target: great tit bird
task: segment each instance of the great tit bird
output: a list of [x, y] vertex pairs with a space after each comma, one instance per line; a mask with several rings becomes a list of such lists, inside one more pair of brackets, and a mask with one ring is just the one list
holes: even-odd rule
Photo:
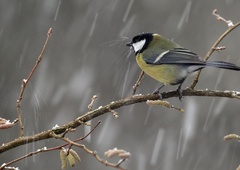
[[192, 73], [202, 69], [209, 66], [214, 67], [226, 69], [239, 71], [240, 67], [234, 64], [222, 61], [205, 61], [196, 54], [182, 47], [176, 43], [168, 39], [167, 39], [160, 35], [155, 33], [143, 33], [133, 37], [131, 42], [127, 43], [126, 46], [133, 48], [136, 58], [137, 63], [143, 71], [154, 79], [164, 84], [153, 92], [155, 93], [159, 93], [159, 90], [165, 85], [178, 85], [177, 91], [181, 100], [182, 97], [182, 92], [181, 87], [185, 79]]

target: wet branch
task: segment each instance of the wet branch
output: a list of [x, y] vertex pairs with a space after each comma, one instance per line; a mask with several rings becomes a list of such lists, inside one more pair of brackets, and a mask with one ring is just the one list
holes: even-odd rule
[[[209, 58], [212, 54], [214, 51], [218, 50], [218, 47], [217, 47], [220, 42], [231, 32], [236, 28], [239, 26], [240, 26], [240, 21], [238, 21], [238, 22], [227, 29], [217, 40], [209, 50], [204, 58], [205, 61], [209, 59]], [[200, 70], [195, 77], [195, 78], [192, 83], [190, 87], [192, 89], [194, 89], [198, 82], [200, 76], [201, 70]], [[216, 12], [216, 8], [214, 11], [213, 10], [213, 15], [217, 16], [215, 15], [216, 13], [214, 12], [215, 10]]]
[[[149, 100], [157, 100], [159, 99], [159, 95], [155, 94], [148, 94], [146, 95], [136, 95], [115, 101], [108, 104], [104, 106], [94, 110], [88, 112], [72, 121], [68, 122], [68, 123], [59, 127], [42, 132], [31, 136], [28, 136], [20, 137], [10, 142], [4, 144], [0, 146], [0, 153], [2, 153], [19, 146], [38, 141], [47, 139], [52, 138], [52, 133], [55, 133], [57, 135], [64, 133], [67, 129], [73, 129], [83, 124], [83, 122], [86, 122], [102, 115], [111, 111], [109, 109], [113, 110], [121, 107], [130, 105], [138, 103], [145, 102]], [[224, 97], [231, 98], [240, 99], [240, 92], [236, 91], [228, 91], [206, 90], [199, 90], [185, 89], [187, 90], [183, 90], [183, 96], [193, 96], [214, 97]], [[165, 92], [161, 93], [162, 97], [162, 99], [165, 99], [174, 97], [178, 97], [178, 93], [175, 91], [168, 91], [170, 92]]]
[[25, 89], [32, 76], [42, 59], [42, 57], [45, 51], [49, 40], [52, 34], [52, 28], [49, 28], [45, 42], [41, 52], [35, 64], [27, 78], [28, 79], [23, 79], [22, 81], [21, 90], [19, 96], [17, 100], [17, 105], [16, 103], [17, 108], [17, 112], [18, 118], [20, 129], [20, 136], [24, 136], [24, 129], [23, 124], [21, 118], [21, 103]]
[[85, 145], [81, 144], [78, 143], [67, 138], [63, 137], [60, 135], [56, 135], [56, 134], [52, 132], [51, 135], [53, 137], [57, 139], [60, 139], [68, 143], [69, 145], [78, 147], [82, 149], [87, 153], [91, 155], [99, 162], [105, 165], [106, 166], [107, 166], [121, 170], [126, 170], [120, 166], [118, 165], [120, 164], [117, 164], [111, 163], [99, 157], [96, 151], [93, 151], [87, 148]]
[[134, 95], [135, 94], [138, 87], [139, 85], [140, 87], [141, 81], [142, 80], [144, 76], [144, 72], [142, 70], [136, 82], [133, 87], [132, 95]]
[[[71, 146], [68, 142], [67, 144], [65, 144], [54, 147], [49, 148], [45, 147], [42, 148], [37, 150], [38, 151], [34, 151], [22, 156], [11, 161], [7, 163], [6, 163], [0, 167], [0, 170], [4, 170], [4, 168], [12, 164], [27, 158], [38, 154], [41, 153], [47, 152], [54, 151], [62, 149], [62, 148], [67, 146], [70, 145], [69, 148], [70, 150]], [[80, 139], [73, 140], [74, 142], [78, 142], [83, 140], [91, 134], [101, 123], [101, 121], [99, 121], [93, 128], [93, 129], [84, 136], [79, 138]], [[65, 134], [71, 131], [67, 129]]]

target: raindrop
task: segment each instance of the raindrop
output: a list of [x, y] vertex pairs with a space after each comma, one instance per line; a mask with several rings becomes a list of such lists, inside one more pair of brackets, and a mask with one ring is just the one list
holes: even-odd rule
[[208, 128], [208, 124], [211, 112], [212, 112], [213, 107], [215, 103], [216, 98], [213, 98], [213, 99], [210, 106], [207, 116], [207, 117], [204, 124], [203, 131], [206, 132], [207, 132]]
[[215, 84], [214, 90], [215, 88], [216, 90], [218, 86], [223, 78], [223, 77], [225, 70], [223, 69], [222, 68], [219, 72], [216, 83]]
[[19, 15], [22, 9], [22, 2], [20, 2], [18, 8], [18, 13]]
[[[217, 88], [223, 78], [223, 75], [225, 71], [225, 69], [221, 69], [219, 72], [216, 83], [214, 89], [218, 89]], [[229, 61], [231, 56], [229, 55], [226, 60], [228, 62]]]
[[141, 170], [145, 170], [146, 168], [146, 154], [144, 153], [139, 153], [138, 155], [137, 153], [138, 159], [137, 158], [138, 162], [138, 168], [136, 169]]
[[102, 147], [106, 147], [112, 144], [114, 140], [118, 137], [119, 137], [119, 133], [118, 133], [120, 129], [117, 127], [112, 125], [112, 118], [111, 120], [112, 116], [110, 115], [109, 115], [104, 122], [103, 126], [99, 134], [96, 142], [98, 145], [102, 145], [104, 142], [104, 146]]
[[98, 13], [96, 13], [94, 19], [94, 20], [91, 27], [90, 32], [90, 34], [88, 35], [92, 36], [95, 28], [96, 26], [96, 22], [98, 17]]
[[158, 157], [162, 144], [163, 138], [164, 140], [164, 135], [165, 131], [163, 129], [159, 129], [159, 130], [156, 141], [155, 142], [154, 149], [153, 147], [153, 152], [150, 163], [152, 164], [150, 165], [156, 165], [156, 164], [158, 161]]
[[[91, 120], [87, 122], [90, 124], [89, 126], [84, 126], [84, 135], [86, 135], [91, 131]], [[87, 142], [91, 142], [91, 134], [87, 136], [88, 137], [83, 140], [86, 140]]]
[[150, 107], [152, 106], [148, 107], [148, 109], [144, 122], [144, 126], [146, 126], [148, 122], [150, 114], [152, 111], [152, 107]]
[[[20, 69], [23, 63], [24, 59], [24, 58], [26, 55], [27, 50], [29, 45], [29, 40], [26, 40], [24, 43], [24, 45], [22, 49], [22, 51], [19, 58], [19, 67]], [[0, 31], [0, 35], [1, 37], [1, 33]]]
[[62, 99], [66, 93], [66, 86], [65, 85], [61, 85], [56, 89], [55, 93], [54, 93], [51, 101], [53, 105], [55, 105], [59, 104]]
[[183, 127], [182, 131], [183, 139], [183, 144], [181, 154], [180, 156], [182, 157], [187, 149], [187, 145], [189, 142], [193, 137], [195, 133], [193, 132], [196, 130], [197, 122], [197, 105], [194, 99], [187, 99], [189, 100], [185, 103], [189, 103], [188, 104], [186, 108], [185, 115], [183, 122]]
[[133, 4], [134, 0], [130, 0], [130, 1], [127, 8], [123, 18], [123, 22], [125, 22], [129, 14], [131, 8]]
[[228, 102], [230, 100], [227, 98], [220, 98], [219, 101], [216, 106], [214, 110], [214, 116], [218, 116], [221, 112], [222, 109], [223, 111], [223, 109]]
[[122, 29], [120, 29], [119, 37], [120, 36], [121, 37], [125, 36], [125, 34], [129, 32], [131, 30], [132, 30], [134, 24], [135, 18], [136, 20], [136, 15], [135, 15], [131, 16], [131, 17], [127, 22]]
[[123, 98], [124, 94], [123, 94], [125, 91], [125, 89], [127, 85], [126, 85], [128, 81], [129, 83], [128, 79], [130, 70], [130, 61], [128, 64], [127, 71], [126, 71], [123, 83], [122, 94], [121, 95]]
[[168, 141], [167, 144], [166, 151], [164, 156], [165, 156], [164, 160], [167, 160], [163, 162], [164, 164], [163, 163], [163, 168], [161, 169], [166, 169], [170, 170], [171, 169], [175, 169], [172, 167], [176, 166], [172, 163], [172, 159], [173, 160], [175, 156], [176, 146], [175, 137], [172, 135], [168, 137], [167, 140]]
[[178, 161], [180, 153], [181, 149], [182, 141], [182, 136], [183, 132], [182, 128], [181, 128], [179, 136], [179, 138], [177, 150], [177, 154], [176, 158]]
[[228, 169], [233, 169], [233, 165], [235, 157], [236, 152], [236, 148], [237, 144], [235, 142], [234, 149], [232, 155], [232, 160], [231, 161], [230, 168]]
[[60, 0], [57, 7], [54, 18], [54, 21], [58, 20], [57, 19], [57, 18], [59, 11], [61, 3], [61, 0]]
[[2, 34], [3, 33], [3, 29], [0, 29], [0, 38]]
[[181, 29], [184, 22], [188, 22], [188, 20], [190, 12], [192, 2], [190, 1], [188, 1], [185, 8], [180, 20], [177, 26], [177, 29]]
[[[214, 98], [213, 98], [208, 112], [207, 117], [204, 124], [203, 131], [206, 132], [207, 132], [208, 128], [208, 123], [210, 118], [211, 112], [212, 114], [213, 107], [215, 103], [216, 99]], [[223, 78], [225, 70], [223, 69], [222, 68], [219, 72], [214, 88], [215, 89], [219, 88], [218, 87], [218, 86]], [[230, 57], [231, 56], [228, 56], [226, 61], [229, 61]], [[218, 111], [219, 112], [220, 112], [219, 108]], [[219, 106], [221, 106], [220, 104]], [[222, 106], [221, 108], [223, 108]], [[226, 104], [226, 101], [225, 102]]]

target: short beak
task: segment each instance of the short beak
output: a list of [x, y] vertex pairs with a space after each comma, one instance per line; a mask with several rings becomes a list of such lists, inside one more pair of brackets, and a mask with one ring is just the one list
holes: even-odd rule
[[132, 42], [130, 42], [125, 45], [131, 47], [132, 47]]

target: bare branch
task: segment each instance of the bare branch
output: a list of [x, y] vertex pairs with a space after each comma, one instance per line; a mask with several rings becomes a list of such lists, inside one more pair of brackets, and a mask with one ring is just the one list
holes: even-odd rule
[[[25, 155], [13, 160], [9, 162], [4, 164], [4, 165], [0, 167], [0, 170], [4, 170], [5, 167], [10, 165], [14, 163], [24, 159], [28, 157], [30, 157], [37, 154], [51, 151], [56, 150], [58, 150], [69, 145], [69, 143], [68, 143], [66, 144], [65, 144], [58, 146], [50, 148], [45, 147], [41, 149], [36, 150], [38, 151], [31, 152]], [[78, 142], [83, 140], [93, 132], [101, 123], [101, 121], [99, 121], [93, 128], [93, 129], [84, 136], [78, 139], [74, 140], [74, 142]], [[71, 145], [70, 144], [69, 150], [71, 149]], [[62, 134], [61, 136], [63, 136]]]
[[132, 95], [134, 95], [136, 92], [137, 88], [140, 84], [143, 77], [144, 77], [144, 73], [142, 70], [136, 82], [133, 87]]
[[97, 97], [97, 95], [94, 95], [91, 100], [90, 104], [88, 106], [89, 111], [91, 111], [94, 103], [96, 101]]
[[19, 123], [20, 129], [20, 136], [24, 136], [24, 129], [21, 117], [21, 100], [22, 100], [25, 89], [32, 76], [42, 59], [42, 57], [46, 49], [47, 45], [52, 33], [52, 29], [51, 27], [48, 31], [46, 40], [45, 41], [44, 45], [40, 54], [35, 64], [27, 78], [28, 79], [23, 79], [22, 81], [21, 90], [19, 96], [17, 100], [17, 111]]
[[227, 20], [219, 15], [217, 12], [217, 9], [214, 9], [212, 13], [215, 17], [216, 15], [217, 20], [222, 21], [226, 23], [228, 27], [233, 27], [234, 25], [232, 21], [231, 20]]
[[[218, 39], [209, 50], [204, 58], [205, 61], [209, 59], [209, 58], [215, 50], [220, 42], [222, 41], [224, 37], [225, 37], [236, 28], [240, 25], [240, 21], [238, 22], [233, 26], [228, 28]], [[190, 87], [192, 89], [194, 89], [198, 82], [200, 76], [201, 70], [200, 70], [195, 77], [195, 80], [194, 78], [193, 82]]]
[[[62, 126], [58, 127], [30, 136], [20, 137], [10, 142], [4, 144], [0, 146], [0, 153], [2, 153], [6, 151], [24, 144], [30, 143], [50, 138], [52, 138], [51, 133], [53, 132], [58, 135], [63, 133], [68, 129], [73, 129], [83, 124], [80, 122], [86, 122], [102, 115], [109, 112], [110, 111], [109, 109], [113, 110], [124, 106], [131, 105], [137, 103], [145, 102], [148, 100], [158, 100], [160, 95], [156, 94], [149, 94], [147, 95], [136, 95], [123, 99], [117, 100], [119, 101], [112, 102], [104, 106], [94, 110], [90, 111], [85, 114], [66, 124]], [[240, 99], [240, 92], [236, 91], [232, 91], [202, 90], [197, 90], [187, 89], [182, 91], [184, 97], [185, 96], [193, 96], [224, 97], [231, 98]], [[171, 92], [165, 92], [161, 93], [162, 99], [165, 99], [174, 97], [178, 97], [178, 92], [174, 91], [169, 91]]]
[[121, 164], [117, 164], [111, 163], [107, 161], [102, 159], [98, 156], [96, 151], [93, 151], [86, 147], [85, 145], [77, 143], [73, 141], [68, 139], [55, 134], [56, 133], [51, 133], [51, 136], [55, 138], [60, 139], [66, 142], [71, 145], [78, 147], [82, 149], [87, 153], [91, 155], [99, 162], [105, 165], [106, 166], [107, 166], [121, 170], [126, 170], [120, 166], [119, 165]]

